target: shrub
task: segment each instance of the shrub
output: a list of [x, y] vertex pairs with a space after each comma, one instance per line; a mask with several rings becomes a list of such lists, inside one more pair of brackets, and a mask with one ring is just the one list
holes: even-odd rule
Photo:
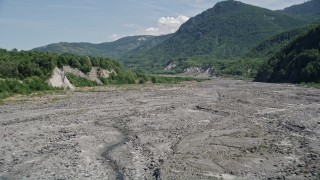
[[143, 79], [139, 79], [139, 84], [144, 84], [145, 82], [145, 80]]
[[24, 80], [24, 83], [27, 85], [30, 90], [35, 91], [44, 91], [52, 89], [48, 84], [40, 79], [40, 78], [37, 77], [34, 77]]
[[85, 86], [89, 87], [96, 86], [99, 84], [97, 82], [93, 81], [87, 79], [82, 77], [76, 76], [70, 73], [67, 73], [66, 75], [70, 82], [72, 84], [77, 87], [87, 87]]
[[157, 81], [156, 77], [152, 76], [151, 79], [152, 84], [153, 83], [157, 83]]

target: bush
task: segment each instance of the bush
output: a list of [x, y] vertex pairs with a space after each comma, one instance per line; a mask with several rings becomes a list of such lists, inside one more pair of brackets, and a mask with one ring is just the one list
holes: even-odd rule
[[5, 80], [0, 80], [0, 93], [9, 92], [10, 90], [10, 89]]
[[30, 90], [35, 91], [44, 91], [52, 89], [48, 84], [40, 79], [40, 78], [37, 77], [34, 77], [24, 80], [24, 83], [27, 85]]
[[12, 79], [8, 80], [6, 80], [6, 82], [10, 90], [9, 91], [13, 93], [20, 94], [30, 94], [31, 92], [31, 91], [28, 86], [24, 83], [20, 81]]
[[52, 90], [53, 88], [47, 85], [44, 81], [37, 77], [32, 77], [34, 78], [29, 78], [23, 81], [12, 79], [0, 80], [0, 91], [1, 97], [7, 97], [8, 95], [17, 94], [29, 94], [33, 92], [44, 91], [48, 90]]
[[70, 82], [72, 84], [77, 87], [90, 87], [97, 86], [98, 84], [97, 82], [93, 81], [87, 79], [82, 77], [76, 76], [70, 73], [67, 73], [66, 75]]
[[145, 80], [144, 79], [140, 79], [139, 82], [139, 84], [144, 84], [145, 82]]
[[153, 83], [157, 83], [157, 81], [156, 77], [152, 76], [151, 79], [152, 84]]

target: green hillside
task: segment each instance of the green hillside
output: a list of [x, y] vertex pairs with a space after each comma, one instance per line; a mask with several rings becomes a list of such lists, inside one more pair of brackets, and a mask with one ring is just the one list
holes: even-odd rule
[[244, 56], [244, 58], [270, 58], [276, 54], [280, 49], [287, 45], [295, 39], [300, 36], [312, 29], [316, 27], [320, 24], [320, 22], [315, 22], [311, 24], [283, 32], [269, 38], [262, 42], [252, 49], [249, 53]]
[[272, 82], [289, 82], [293, 83], [310, 82], [320, 82], [320, 25], [319, 27], [314, 28], [305, 34], [299, 37], [287, 46], [273, 57], [264, 65], [260, 69], [256, 78], [257, 81]]
[[190, 61], [196, 57], [197, 61], [201, 60], [206, 61], [209, 59], [228, 59], [242, 56], [250, 51], [254, 47], [265, 39], [289, 29], [309, 23], [305, 20], [282, 13], [246, 4], [236, 1], [229, 0], [218, 3], [212, 8], [192, 18], [180, 27], [180, 29], [168, 40], [147, 52], [140, 54], [127, 57], [123, 62], [132, 66], [140, 66], [142, 69], [148, 67], [151, 69], [163, 69], [165, 65], [170, 63], [173, 59], [186, 58]]
[[162, 36], [151, 36], [143, 35], [141, 36], [131, 36], [123, 38], [113, 42], [102, 43], [98, 44], [86, 43], [70, 43], [64, 42], [56, 43], [41, 47], [35, 48], [32, 50], [42, 52], [53, 52], [61, 54], [62, 53], [70, 53], [79, 55], [99, 57], [109, 57], [115, 59], [117, 59], [128, 54], [128, 53], [139, 52], [143, 50], [147, 50], [162, 42], [167, 39], [170, 35]]
[[303, 16], [307, 18], [320, 18], [320, 0], [311, 0], [304, 3], [298, 5], [294, 5], [290, 7], [284, 9], [283, 12], [290, 14]]
[[151, 39], [140, 46], [128, 52], [123, 56], [120, 59], [124, 60], [124, 64], [126, 64], [125, 60], [129, 58], [128, 57], [138, 54], [140, 54], [146, 52], [156, 46], [169, 39], [174, 34], [169, 34], [165, 35], [157, 36]]

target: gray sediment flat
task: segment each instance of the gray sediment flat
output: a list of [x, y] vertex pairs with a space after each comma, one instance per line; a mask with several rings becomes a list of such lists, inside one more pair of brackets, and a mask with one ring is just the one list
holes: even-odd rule
[[[27, 101], [23, 103], [8, 102], [0, 106], [0, 179], [167, 179], [320, 179], [320, 89], [299, 87], [287, 84], [270, 84], [217, 78], [200, 83], [188, 82], [177, 85], [151, 85], [147, 87], [109, 90], [98, 92], [75, 92], [63, 98], [52, 101]], [[49, 99], [56, 95], [45, 95]]]

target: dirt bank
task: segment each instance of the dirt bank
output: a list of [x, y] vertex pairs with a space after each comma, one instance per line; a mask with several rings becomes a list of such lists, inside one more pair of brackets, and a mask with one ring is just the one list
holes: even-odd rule
[[77, 92], [56, 101], [43, 101], [19, 103], [10, 103], [0, 106], [0, 179], [268, 179], [320, 179], [320, 89], [306, 88], [283, 84], [268, 84], [222, 79], [214, 79], [210, 81], [198, 83], [191, 82], [173, 86], [156, 85], [146, 88], [127, 90], [111, 90], [99, 92]]

